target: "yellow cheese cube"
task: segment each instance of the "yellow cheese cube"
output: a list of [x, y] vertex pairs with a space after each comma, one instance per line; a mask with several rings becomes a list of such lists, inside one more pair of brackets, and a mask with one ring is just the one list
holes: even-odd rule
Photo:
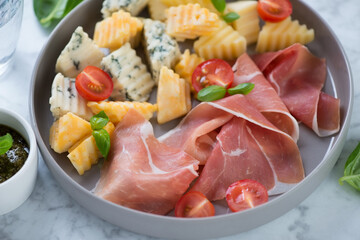
[[235, 2], [227, 3], [227, 10], [231, 12], [235, 12], [241, 17], [232, 23], [232, 27], [240, 33], [240, 35], [244, 36], [248, 45], [257, 41], [258, 36], [260, 29], [260, 22], [258, 14], [257, 7], [258, 1], [239, 1]]
[[180, 78], [178, 74], [175, 73], [171, 70], [166, 67], [162, 67], [160, 73], [157, 96], [157, 101], [158, 109], [157, 120], [159, 124], [162, 124], [169, 121], [184, 115], [191, 110], [191, 106], [190, 89], [188, 83], [184, 79]]
[[[66, 156], [68, 157], [75, 168], [80, 175], [83, 175], [85, 171], [89, 170], [93, 164], [96, 164], [101, 156], [101, 155], [100, 151], [99, 151], [95, 141], [95, 138], [91, 135], [83, 140], [79, 141], [79, 143], [74, 145], [73, 147], [69, 149], [69, 154]], [[113, 133], [115, 129], [115, 127], [113, 123], [110, 122], [103, 128], [109, 133], [110, 137]]]
[[50, 131], [50, 145], [54, 151], [58, 153], [62, 153], [67, 151], [77, 142], [82, 139], [86, 136], [90, 135], [92, 131], [90, 123], [83, 119], [70, 112], [61, 117], [51, 126]]

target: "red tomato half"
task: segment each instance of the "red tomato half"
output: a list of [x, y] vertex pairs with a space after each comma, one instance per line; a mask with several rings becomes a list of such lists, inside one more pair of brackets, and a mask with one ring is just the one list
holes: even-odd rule
[[268, 201], [268, 196], [267, 189], [260, 183], [254, 180], [244, 179], [231, 184], [228, 188], [226, 192], [226, 198], [229, 208], [234, 212], [236, 212], [251, 208], [264, 203]]
[[203, 88], [207, 87], [211, 85], [217, 85], [222, 86], [226, 88], [230, 87], [234, 79], [234, 75], [231, 67], [226, 61], [219, 59], [210, 59], [212, 60], [205, 61], [198, 65], [195, 69], [192, 76], [192, 84], [195, 90], [198, 92]]
[[214, 216], [215, 214], [215, 209], [212, 203], [207, 199], [205, 195], [200, 192], [194, 191], [190, 191], [182, 196], [178, 201], [176, 204], [175, 209], [175, 216], [178, 217], [186, 217], [190, 218], [201, 217], [205, 217]]
[[292, 11], [292, 5], [290, 1], [288, 0], [259, 0], [257, 8], [259, 15], [264, 21], [273, 22], [279, 22], [287, 18], [287, 17], [291, 15]]
[[113, 90], [113, 82], [110, 76], [100, 68], [93, 66], [87, 66], [76, 78], [75, 85], [78, 92], [83, 98], [89, 101], [101, 101], [107, 99], [111, 94]]

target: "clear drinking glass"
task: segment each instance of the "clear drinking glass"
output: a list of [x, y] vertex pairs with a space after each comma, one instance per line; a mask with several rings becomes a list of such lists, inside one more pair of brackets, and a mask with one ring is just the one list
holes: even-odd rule
[[14, 55], [19, 36], [20, 29], [22, 20], [23, 10], [23, 4], [24, 6], [23, 0], [0, 0], [0, 77], [5, 73], [11, 64], [13, 55]]

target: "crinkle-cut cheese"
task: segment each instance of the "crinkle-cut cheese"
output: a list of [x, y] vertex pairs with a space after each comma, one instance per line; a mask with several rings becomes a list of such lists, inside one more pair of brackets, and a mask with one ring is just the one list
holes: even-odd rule
[[65, 76], [71, 78], [75, 78], [86, 66], [90, 65], [99, 67], [101, 60], [104, 56], [104, 54], [96, 44], [89, 37], [87, 33], [82, 30], [84, 29], [80, 26], [75, 29], [72, 35], [70, 40], [62, 51], [57, 60], [56, 65], [56, 72], [60, 72]]
[[135, 109], [147, 119], [149, 120], [153, 115], [154, 112], [157, 111], [157, 105], [146, 102], [130, 102], [126, 101], [126, 102], [111, 101], [107, 102], [103, 101], [104, 102], [88, 102], [88, 105], [95, 114], [99, 113], [100, 111], [104, 111], [109, 118], [111, 122], [115, 124], [119, 123], [123, 118], [129, 110], [131, 108]]
[[190, 3], [191, 4], [198, 4], [202, 7], [206, 8], [215, 13], [219, 13], [218, 12], [213, 5], [211, 1], [212, 0], [161, 0], [161, 2], [165, 5], [169, 7], [174, 6], [185, 5]]
[[274, 23], [266, 22], [262, 28], [259, 34], [258, 43], [257, 41], [256, 51], [260, 53], [270, 51], [275, 51], [283, 49], [290, 46], [295, 43], [306, 44], [310, 42], [314, 39], [315, 34], [313, 29], [308, 29], [306, 25], [300, 25], [299, 20], [291, 20], [291, 17], [288, 18], [278, 23]]
[[230, 26], [223, 21], [220, 21], [220, 27], [215, 31], [208, 36], [203, 36], [198, 39], [194, 44], [194, 49], [197, 54], [206, 60], [214, 58], [218, 58], [226, 60], [234, 60], [246, 51], [246, 45], [247, 47], [246, 39]]
[[169, 121], [184, 115], [190, 111], [191, 107], [191, 101], [189, 84], [177, 74], [170, 69], [166, 67], [162, 67], [161, 69], [158, 87], [157, 94], [157, 103], [158, 107], [157, 120], [159, 124], [162, 124]]
[[101, 11], [102, 15], [103, 13], [103, 18], [105, 18], [109, 17], [115, 12], [122, 10], [129, 12], [132, 16], [137, 16], [146, 6], [148, 2], [148, 0], [104, 0], [103, 3]]
[[130, 13], [120, 10], [114, 13], [109, 17], [101, 21], [96, 23], [94, 35], [94, 41], [99, 47], [106, 48], [113, 50], [120, 48], [123, 45], [128, 42], [132, 42], [134, 44], [139, 42], [137, 41], [133, 40], [137, 38], [143, 27], [143, 23], [138, 18], [132, 17]]
[[166, 19], [166, 9], [169, 8], [160, 1], [162, 0], [149, 0], [148, 5], [148, 9], [151, 19], [162, 21], [165, 21]]
[[[68, 157], [72, 164], [80, 175], [83, 175], [85, 171], [90, 170], [91, 166], [97, 163], [99, 158], [102, 156], [96, 144], [95, 138], [91, 135], [92, 136], [89, 136], [83, 140], [81, 140], [71, 148], [68, 150], [69, 154], [66, 156]], [[115, 129], [115, 127], [113, 123], [109, 122], [104, 128], [109, 134], [110, 138], [113, 133]]]
[[[141, 58], [136, 55], [136, 51], [132, 49], [129, 43], [127, 43], [117, 50], [113, 52], [104, 58], [101, 63], [103, 69], [111, 75], [114, 82], [114, 88], [120, 86], [125, 90], [126, 100], [133, 101], [138, 101], [142, 102], [148, 100], [153, 87], [155, 84], [150, 74], [147, 70], [146, 65], [142, 64]], [[115, 93], [118, 91], [112, 91]]]
[[166, 12], [167, 18], [166, 22], [167, 26], [166, 30], [167, 34], [173, 37], [178, 41], [183, 41], [186, 39], [194, 39], [200, 36], [208, 35], [218, 28], [219, 26], [218, 16], [214, 13], [210, 12], [207, 8], [203, 8], [198, 4], [188, 4], [186, 5], [181, 5], [174, 7], [170, 7]]
[[227, 4], [227, 10], [231, 12], [235, 12], [239, 14], [240, 18], [232, 23], [232, 25], [241, 35], [245, 37], [248, 45], [256, 42], [260, 31], [260, 22], [258, 14], [257, 7], [258, 1], [238, 1], [236, 2], [232, 2]]
[[66, 78], [59, 72], [55, 77], [52, 84], [51, 91], [51, 96], [49, 100], [50, 106], [50, 110], [54, 118], [57, 119], [69, 112], [71, 112], [84, 119], [89, 120], [93, 115], [92, 111], [87, 107], [87, 101], [79, 95], [76, 89], [75, 84], [75, 79], [71, 78]]
[[195, 53], [191, 54], [190, 53], [189, 49], [186, 49], [184, 53], [182, 55], [180, 60], [176, 66], [175, 67], [175, 72], [180, 75], [181, 78], [185, 79], [188, 83], [192, 91], [194, 91], [193, 87], [192, 86], [192, 76], [193, 72], [198, 65], [204, 61], [204, 59], [200, 57], [196, 54]]
[[144, 19], [144, 28], [143, 35], [144, 33], [143, 43], [146, 55], [148, 59], [149, 66], [154, 80], [157, 84], [159, 77], [161, 66], [165, 66], [169, 68], [173, 68], [180, 58], [181, 55], [179, 47], [175, 39], [174, 39], [166, 33], [166, 27], [165, 23], [158, 21], [154, 21], [150, 19]]
[[62, 153], [67, 151], [77, 142], [87, 136], [91, 134], [92, 130], [89, 122], [81, 118], [70, 112], [61, 117], [55, 122], [53, 124], [50, 129], [50, 145], [54, 151], [58, 153]]

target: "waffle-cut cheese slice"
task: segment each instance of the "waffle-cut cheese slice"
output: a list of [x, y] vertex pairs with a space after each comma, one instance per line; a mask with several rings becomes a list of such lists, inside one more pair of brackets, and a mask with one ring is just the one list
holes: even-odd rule
[[109, 17], [97, 23], [95, 27], [94, 38], [94, 42], [100, 47], [104, 48], [108, 48], [112, 50], [115, 50], [119, 48], [127, 42], [130, 42], [134, 45], [139, 44], [138, 37], [143, 27], [143, 23], [137, 17], [131, 17], [130, 13], [120, 10], [114, 13]]
[[88, 107], [95, 113], [93, 114], [98, 114], [99, 112], [104, 111], [109, 118], [111, 122], [113, 122], [115, 125], [121, 121], [128, 111], [132, 108], [136, 110], [141, 114], [147, 119], [149, 120], [153, 115], [156, 110], [157, 112], [157, 105], [146, 102], [132, 102], [124, 101], [126, 102], [115, 101], [111, 101], [107, 102], [103, 101], [104, 102], [88, 102]]
[[186, 39], [194, 39], [200, 36], [208, 35], [218, 28], [219, 26], [218, 16], [214, 13], [210, 12], [207, 8], [203, 8], [198, 4], [189, 4], [185, 5], [180, 5], [176, 7], [171, 7], [166, 11], [167, 19], [167, 34], [173, 37], [179, 41], [183, 41]]
[[261, 53], [269, 51], [275, 51], [283, 49], [292, 45], [295, 43], [299, 43], [304, 45], [314, 40], [315, 34], [313, 29], [308, 29], [306, 25], [300, 25], [299, 20], [292, 20], [290, 16], [288, 18], [278, 23], [274, 23], [266, 22], [260, 32], [256, 48], [257, 52]]

